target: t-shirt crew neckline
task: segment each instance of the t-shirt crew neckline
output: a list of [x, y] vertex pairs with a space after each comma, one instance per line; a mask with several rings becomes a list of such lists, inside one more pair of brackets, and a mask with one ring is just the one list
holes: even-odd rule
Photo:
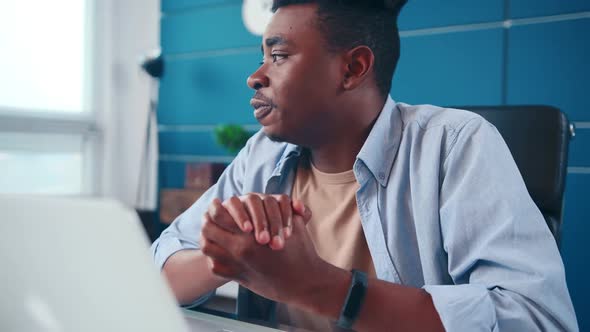
[[319, 183], [331, 185], [332, 184], [336, 185], [337, 184], [346, 184], [356, 182], [356, 178], [352, 169], [347, 171], [336, 173], [326, 173], [319, 170], [315, 167], [310, 160], [308, 163], [312, 176], [316, 178]]

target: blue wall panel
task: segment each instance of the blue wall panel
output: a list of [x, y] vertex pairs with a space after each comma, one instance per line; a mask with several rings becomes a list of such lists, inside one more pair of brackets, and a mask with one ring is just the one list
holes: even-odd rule
[[476, 1], [470, 0], [409, 0], [407, 4], [402, 11], [399, 18], [399, 29], [404, 30], [466, 24], [500, 21], [503, 20], [504, 8], [504, 0], [480, 0]]
[[159, 135], [160, 153], [170, 155], [170, 154], [193, 155], [224, 156], [231, 155], [216, 143], [213, 132], [209, 131], [210, 132], [161, 132]]
[[590, 234], [590, 174], [569, 174], [567, 181], [564, 222], [562, 232], [562, 242], [561, 251], [564, 261], [569, 290], [577, 313], [580, 331], [590, 331], [590, 321], [588, 305], [590, 297], [590, 283], [588, 283], [590, 254], [587, 245]]
[[509, 12], [511, 17], [516, 18], [553, 15], [585, 11], [590, 11], [590, 1], [586, 0], [509, 0]]
[[160, 124], [208, 124], [215, 125], [221, 123], [256, 124], [249, 102], [254, 93], [246, 84], [247, 77], [256, 70], [261, 57], [260, 50], [250, 52], [221, 56], [192, 59], [182, 59], [166, 61], [166, 71], [164, 76], [161, 80], [160, 93], [160, 102], [158, 112]]
[[161, 46], [164, 54], [186, 53], [197, 52], [229, 48], [237, 48], [251, 46], [261, 46], [261, 37], [252, 34], [244, 27], [241, 14], [242, 7], [241, 3], [231, 3], [226, 5], [202, 7], [202, 9], [163, 16], [161, 22]]
[[576, 137], [570, 142], [569, 151], [569, 161], [568, 165], [576, 167], [590, 167], [590, 128], [578, 128], [576, 131]]
[[502, 104], [502, 53], [503, 33], [502, 29], [492, 29], [455, 33], [408, 37], [402, 38], [401, 58], [393, 82], [391, 93], [395, 100], [414, 104], [463, 105], [469, 104], [476, 105], [486, 104], [491, 105]]
[[231, 3], [235, 4], [243, 2], [240, 0], [162, 0], [161, 5], [161, 9], [164, 13], [173, 11], [190, 10], [195, 9], [201, 6], [212, 5], [219, 5]]
[[159, 161], [159, 178], [160, 188], [173, 188], [177, 189], [184, 188], [185, 168], [185, 163], [177, 162]]
[[507, 103], [520, 104], [532, 103], [553, 105], [561, 108], [568, 116], [571, 121], [582, 121], [590, 119], [590, 99], [588, 97], [590, 81], [590, 18], [570, 21], [520, 26], [515, 26], [509, 30], [509, 44], [507, 95]]

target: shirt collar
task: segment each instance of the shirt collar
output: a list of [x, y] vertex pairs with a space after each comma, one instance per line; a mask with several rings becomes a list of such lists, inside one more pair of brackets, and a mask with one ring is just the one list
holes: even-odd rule
[[[357, 156], [357, 161], [361, 160], [371, 172], [373, 176], [381, 185], [385, 187], [388, 181], [391, 171], [399, 146], [402, 130], [401, 117], [394, 100], [389, 96], [370, 133]], [[286, 160], [292, 157], [298, 158], [301, 154], [303, 147], [288, 143], [285, 148], [275, 167], [273, 175], [280, 175], [286, 166]]]
[[286, 161], [292, 157], [298, 158], [301, 154], [303, 147], [289, 143], [287, 143], [283, 152], [281, 156], [276, 164], [272, 175], [275, 176], [282, 174], [285, 169], [286, 165]]
[[402, 130], [401, 116], [394, 100], [388, 96], [387, 100], [374, 125], [370, 133], [357, 156], [357, 161], [361, 160], [370, 171], [375, 179], [384, 187], [388, 182], [392, 167], [397, 154], [401, 138]]

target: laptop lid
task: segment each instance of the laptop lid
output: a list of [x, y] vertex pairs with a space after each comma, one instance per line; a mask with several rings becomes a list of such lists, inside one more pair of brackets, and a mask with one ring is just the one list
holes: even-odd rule
[[114, 201], [91, 199], [30, 196], [0, 195], [0, 331], [15, 331], [187, 331], [186, 323], [170, 292], [153, 262], [148, 250], [149, 244], [135, 212]]

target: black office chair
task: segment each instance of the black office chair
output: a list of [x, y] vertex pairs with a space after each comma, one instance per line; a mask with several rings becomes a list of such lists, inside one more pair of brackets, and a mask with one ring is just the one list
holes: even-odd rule
[[560, 244], [560, 232], [563, 221], [563, 200], [567, 168], [569, 140], [575, 136], [574, 127], [559, 109], [549, 106], [534, 106], [461, 106], [452, 108], [468, 110], [480, 115], [496, 127], [505, 140], [520, 171], [530, 195], [542, 213], [558, 245]]

